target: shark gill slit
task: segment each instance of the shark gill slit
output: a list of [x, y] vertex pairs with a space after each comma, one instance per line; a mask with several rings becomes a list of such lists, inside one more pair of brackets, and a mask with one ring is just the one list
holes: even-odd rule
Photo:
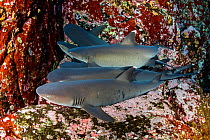
[[73, 105], [72, 103], [73, 106], [78, 106], [82, 105], [85, 99], [86, 98], [79, 98], [75, 97], [73, 101]]

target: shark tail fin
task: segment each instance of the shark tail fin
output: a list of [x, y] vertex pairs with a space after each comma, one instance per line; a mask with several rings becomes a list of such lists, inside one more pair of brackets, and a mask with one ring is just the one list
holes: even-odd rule
[[161, 80], [169, 80], [178, 78], [192, 75], [197, 74], [195, 73], [187, 73], [185, 74], [167, 74], [162, 76]]

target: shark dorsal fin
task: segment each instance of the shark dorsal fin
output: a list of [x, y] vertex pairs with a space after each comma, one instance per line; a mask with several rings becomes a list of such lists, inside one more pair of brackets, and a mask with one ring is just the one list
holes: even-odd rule
[[120, 45], [124, 45], [135, 46], [139, 44], [135, 41], [135, 39], [136, 31], [133, 31], [129, 33], [126, 37], [120, 44]]
[[102, 26], [99, 26], [95, 28], [88, 32], [90, 33], [97, 37], [98, 37], [100, 33], [101, 33], [106, 26], [104, 25], [100, 25]]
[[130, 67], [130, 68], [126, 70], [116, 78], [117, 79], [115, 80], [126, 81], [130, 82], [132, 78], [132, 74], [135, 69], [134, 67]]

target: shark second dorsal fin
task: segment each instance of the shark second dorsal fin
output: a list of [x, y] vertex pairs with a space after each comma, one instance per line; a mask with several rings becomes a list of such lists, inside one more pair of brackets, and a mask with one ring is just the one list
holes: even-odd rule
[[112, 122], [116, 120], [110, 116], [101, 109], [101, 107], [97, 107], [86, 104], [85, 104], [81, 106], [84, 110], [93, 116], [102, 120], [110, 122]]
[[90, 33], [97, 37], [98, 37], [100, 33], [101, 33], [106, 26], [104, 25], [100, 25], [102, 26], [99, 26], [95, 28], [88, 32]]
[[137, 32], [133, 31], [129, 33], [126, 37], [120, 44], [121, 45], [135, 46], [139, 44], [135, 41], [135, 37], [136, 33]]
[[162, 76], [161, 72], [160, 74], [155, 77], [151, 82], [154, 83], [158, 83], [160, 80]]
[[132, 79], [132, 74], [135, 69], [134, 67], [130, 67], [130, 68], [126, 70], [116, 78], [116, 80], [125, 81], [126, 81], [130, 82]]

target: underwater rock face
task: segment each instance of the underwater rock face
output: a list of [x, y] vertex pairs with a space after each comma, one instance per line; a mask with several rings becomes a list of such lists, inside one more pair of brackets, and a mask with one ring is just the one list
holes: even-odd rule
[[[38, 138], [43, 139], [109, 139], [193, 139], [200, 138], [207, 139], [209, 130], [209, 121], [204, 114], [210, 113], [207, 104], [209, 97], [200, 102], [203, 91], [199, 84], [205, 85], [209, 83], [206, 79], [202, 81], [203, 77], [209, 77], [208, 69], [209, 65], [205, 60], [207, 55], [209, 56], [207, 45], [209, 40], [208, 33], [208, 1], [192, 0], [179, 1], [175, 0], [168, 2], [164, 0], [151, 1], [137, 0], [119, 1], [121, 0], [101, 0], [97, 1], [91, 0], [87, 1], [77, 0], [63, 0], [63, 16], [65, 23], [69, 23], [78, 24], [82, 27], [88, 30], [93, 27], [107, 22], [110, 26], [104, 30], [101, 36], [102, 39], [113, 44], [119, 43], [130, 31], [137, 30], [136, 41], [144, 45], [153, 44], [158, 40], [163, 45], [176, 49], [175, 53], [163, 49], [159, 54], [160, 59], [167, 56], [173, 60], [167, 63], [176, 67], [194, 63], [193, 68], [187, 72], [194, 72], [198, 70], [199, 74], [191, 79], [185, 79], [171, 80], [157, 90], [151, 92], [144, 96], [118, 104], [104, 108], [105, 111], [120, 121], [113, 123], [105, 123], [92, 118], [82, 110], [61, 107], [54, 105], [40, 105], [32, 106], [19, 110], [16, 114], [0, 119], [0, 126], [4, 126], [4, 129], [0, 128], [1, 137], [21, 139], [21, 137], [27, 139], [34, 139]], [[47, 75], [50, 70], [52, 63], [48, 65], [47, 60], [54, 61], [54, 56], [45, 49], [36, 52], [44, 55], [38, 56], [39, 62], [35, 58], [26, 60], [31, 61], [42, 70], [40, 71], [34, 71], [37, 67], [32, 70], [35, 74], [37, 82]], [[6, 49], [1, 44], [2, 38], [6, 38], [3, 33], [8, 29], [1, 29], [0, 42], [0, 61], [2, 65], [4, 60], [6, 66], [1, 65], [1, 68], [7, 68], [12, 65], [14, 71], [4, 72], [3, 74], [13, 75], [13, 79], [17, 79], [17, 73], [14, 75], [15, 68], [14, 63], [13, 54], [20, 54], [21, 49], [15, 53], [14, 51], [7, 55], [10, 49]], [[48, 18], [52, 11], [47, 13], [40, 15], [47, 15], [43, 19], [48, 26], [42, 24], [46, 32], [43, 40], [51, 36], [50, 44], [55, 45], [57, 42], [53, 39], [61, 40], [53, 36], [55, 28], [51, 29], [51, 34], [46, 33], [51, 25], [56, 20], [52, 17]], [[4, 22], [6, 13], [1, 6], [10, 7], [4, 2], [0, 2], [0, 21]], [[18, 86], [12, 83], [9, 87], [8, 92], [20, 94], [12, 91]], [[5, 96], [1, 101], [4, 101], [4, 108], [10, 106]], [[26, 99], [33, 100], [35, 92], [27, 92], [30, 97]], [[41, 59], [47, 52], [52, 56], [47, 59]], [[40, 19], [33, 15], [31, 18], [32, 23]], [[36, 84], [30, 84], [27, 89], [36, 88]], [[43, 34], [35, 28], [34, 33]], [[36, 37], [27, 35], [32, 41]], [[38, 13], [40, 8], [36, 8], [34, 13]], [[24, 40], [16, 37], [16, 42]], [[31, 1], [24, 5], [28, 8]], [[16, 103], [22, 104], [21, 98]], [[28, 11], [24, 11], [25, 15], [30, 14]], [[20, 7], [24, 6], [19, 0]], [[197, 36], [197, 30], [201, 36]], [[38, 37], [41, 41], [43, 36]], [[35, 43], [36, 47], [40, 41]], [[6, 26], [11, 30], [11, 26]], [[25, 67], [19, 67], [23, 70]], [[42, 6], [39, 2], [37, 5]], [[193, 31], [188, 30], [193, 28]], [[9, 17], [8, 22], [12, 16]], [[44, 83], [40, 82], [40, 85]]]
[[53, 66], [55, 62], [60, 60], [58, 53], [62, 54], [61, 50], [56, 46], [57, 38], [59, 41], [63, 37], [61, 13], [61, 9], [59, 9], [62, 4], [57, 1], [51, 1], [45, 2], [41, 0], [35, 1], [31, 0], [27, 1], [13, 0], [8, 1], [2, 0], [4, 1], [0, 1], [0, 80], [0, 117], [17, 111], [17, 109], [21, 108], [27, 105], [37, 104], [37, 96], [35, 92], [36, 87], [42, 83], [42, 79], [46, 77], [47, 74]]

